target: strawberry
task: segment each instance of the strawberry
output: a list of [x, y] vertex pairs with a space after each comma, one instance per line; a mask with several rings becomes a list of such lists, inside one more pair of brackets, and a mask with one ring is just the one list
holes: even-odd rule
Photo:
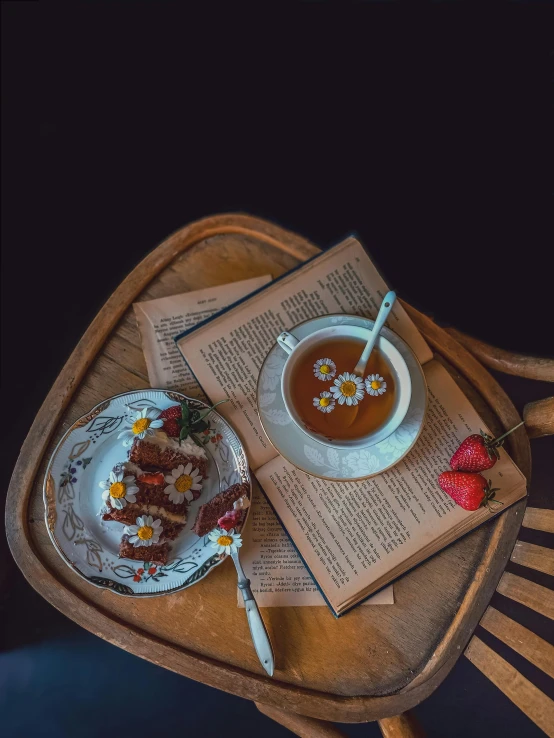
[[165, 480], [162, 472], [155, 473], [145, 472], [138, 477], [138, 481], [139, 481], [145, 484], [157, 486], [163, 485]]
[[490, 483], [482, 475], [455, 471], [448, 471], [441, 473], [438, 479], [439, 484], [442, 490], [446, 493], [460, 506], [466, 510], [473, 511], [485, 505], [491, 510], [489, 502], [496, 502], [499, 504], [504, 504], [493, 499], [498, 488], [491, 489]]
[[218, 527], [227, 531], [235, 528], [240, 522], [242, 518], [243, 514], [242, 510], [232, 510], [225, 513], [218, 521]]
[[499, 457], [498, 447], [502, 445], [505, 438], [524, 423], [521, 423], [516, 426], [496, 439], [491, 438], [490, 436], [482, 431], [478, 434], [471, 435], [464, 440], [451, 458], [450, 463], [451, 468], [456, 471], [467, 472], [479, 472], [488, 470], [494, 466]]
[[169, 436], [175, 438], [179, 437], [181, 430], [181, 426], [178, 421], [182, 419], [182, 410], [181, 405], [174, 405], [162, 411], [159, 417], [163, 419], [164, 423], [163, 430]]

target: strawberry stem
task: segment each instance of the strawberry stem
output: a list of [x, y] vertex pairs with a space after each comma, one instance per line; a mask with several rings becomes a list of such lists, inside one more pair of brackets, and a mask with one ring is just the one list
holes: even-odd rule
[[502, 444], [505, 438], [518, 428], [525, 424], [523, 420], [521, 422], [497, 438], [494, 439], [489, 445], [492, 447], [498, 446]]

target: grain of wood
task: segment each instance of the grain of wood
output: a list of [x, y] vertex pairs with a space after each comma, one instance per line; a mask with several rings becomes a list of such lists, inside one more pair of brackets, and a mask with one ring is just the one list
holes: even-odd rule
[[542, 508], [527, 507], [525, 513], [522, 523], [523, 526], [533, 529], [550, 533], [554, 533], [554, 510]]
[[537, 570], [547, 574], [554, 575], [554, 550], [533, 544], [517, 540], [511, 558], [513, 562], [523, 566]]
[[535, 438], [542, 437], [554, 434], [554, 397], [550, 397], [529, 403], [524, 406], [523, 415], [526, 430], [530, 438]]
[[523, 712], [540, 728], [549, 736], [554, 736], [554, 702], [524, 677], [512, 666], [478, 638], [474, 636], [465, 654], [469, 660], [490, 680]]
[[499, 593], [532, 609], [541, 614], [551, 619], [554, 619], [554, 593], [545, 587], [508, 572], [505, 572], [502, 576], [497, 589]]
[[464, 346], [486, 366], [495, 370], [521, 377], [543, 381], [554, 382], [554, 360], [549, 358], [534, 357], [506, 351], [469, 336], [454, 328], [446, 328], [447, 332]]
[[293, 733], [301, 738], [347, 738], [347, 734], [329, 722], [288, 712], [284, 710], [269, 706], [256, 702], [256, 706], [260, 712], [276, 722], [284, 726]]
[[[236, 575], [226, 563], [193, 587], [170, 596], [130, 601], [90, 585], [72, 573], [52, 547], [43, 521], [42, 480], [49, 455], [69, 425], [108, 395], [148, 386], [138, 362], [139, 337], [131, 302], [269, 273], [275, 277], [318, 252], [306, 239], [249, 216], [222, 215], [192, 224], [174, 234], [146, 257], [118, 288], [83, 336], [45, 401], [26, 440], [12, 478], [7, 503], [8, 536], [13, 555], [30, 583], [52, 604], [88, 630], [133, 653], [193, 679], [263, 703], [324, 719], [348, 722], [365, 721], [402, 713], [425, 698], [449, 672], [486, 606], [514, 544], [525, 503], [521, 502], [406, 575], [395, 586], [395, 608], [362, 607], [336, 621], [325, 608], [273, 608], [263, 612], [277, 653], [277, 667], [274, 679], [266, 677], [253, 650], [244, 611], [220, 605], [236, 598]], [[504, 427], [517, 412], [487, 371], [475, 375], [471, 356], [446, 333], [418, 313], [423, 330], [437, 345], [444, 344], [444, 362], [451, 373], [454, 359], [465, 378], [462, 389], [477, 403], [476, 383], [487, 400], [481, 407], [487, 425]], [[511, 453], [525, 475], [529, 473], [527, 436], [523, 433], [515, 438]], [[117, 351], [118, 345], [129, 354], [124, 360]], [[329, 653], [333, 653], [333, 669], [329, 669]]]
[[424, 738], [425, 734], [420, 724], [412, 713], [407, 712], [400, 715], [388, 718], [384, 718], [378, 721], [380, 729], [384, 738]]
[[554, 679], [554, 646], [549, 643], [528, 629], [492, 607], [489, 607], [479, 624], [511, 648]]

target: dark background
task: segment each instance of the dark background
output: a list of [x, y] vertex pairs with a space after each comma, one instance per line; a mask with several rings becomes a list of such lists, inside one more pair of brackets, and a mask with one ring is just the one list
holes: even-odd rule
[[[553, 43], [551, 6], [531, 3], [471, 7], [450, 3], [413, 7], [387, 3], [337, 7], [318, 3], [220, 7], [209, 5], [194, 14], [173, 3], [76, 2], [68, 5], [2, 2], [2, 487], [5, 491], [20, 446], [46, 393], [91, 319], [128, 271], [166, 235], [198, 217], [225, 211], [242, 211], [271, 219], [325, 247], [356, 231], [400, 295], [445, 323], [507, 349], [554, 356], [552, 292], [553, 206]], [[200, 686], [132, 657], [89, 635], [54, 610], [27, 586], [1, 542], [0, 551], [4, 652], [0, 654], [0, 704], [10, 736], [113, 736], [134, 728], [132, 715], [140, 715], [142, 730], [153, 732], [171, 703], [180, 707], [167, 718], [169, 728], [199, 730], [206, 736], [271, 734], [272, 726], [247, 703]], [[485, 735], [493, 728], [506, 736], [539, 735], [539, 731], [463, 658], [449, 679], [417, 712], [431, 735]], [[547, 387], [509, 380], [506, 386], [519, 404], [547, 394]], [[552, 687], [511, 652], [505, 656], [546, 692]], [[546, 471], [549, 440], [534, 447]], [[98, 708], [105, 698], [121, 715], [109, 718]], [[351, 735], [378, 735], [376, 726], [357, 727]], [[189, 693], [194, 707], [182, 712], [180, 695]], [[34, 704], [35, 719], [25, 709], [28, 699]], [[545, 623], [535, 625], [545, 638]]]

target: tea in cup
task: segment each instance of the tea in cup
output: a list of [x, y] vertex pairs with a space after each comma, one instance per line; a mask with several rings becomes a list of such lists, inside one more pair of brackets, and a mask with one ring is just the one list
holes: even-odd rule
[[292, 333], [284, 332], [277, 339], [280, 346], [289, 354], [281, 378], [282, 392], [286, 409], [291, 418], [304, 433], [323, 444], [337, 448], [359, 448], [372, 445], [388, 437], [400, 424], [408, 411], [411, 395], [411, 379], [405, 360], [393, 344], [380, 335], [371, 354], [363, 378], [352, 374], [372, 331], [356, 326], [338, 325], [321, 329], [299, 341]]

